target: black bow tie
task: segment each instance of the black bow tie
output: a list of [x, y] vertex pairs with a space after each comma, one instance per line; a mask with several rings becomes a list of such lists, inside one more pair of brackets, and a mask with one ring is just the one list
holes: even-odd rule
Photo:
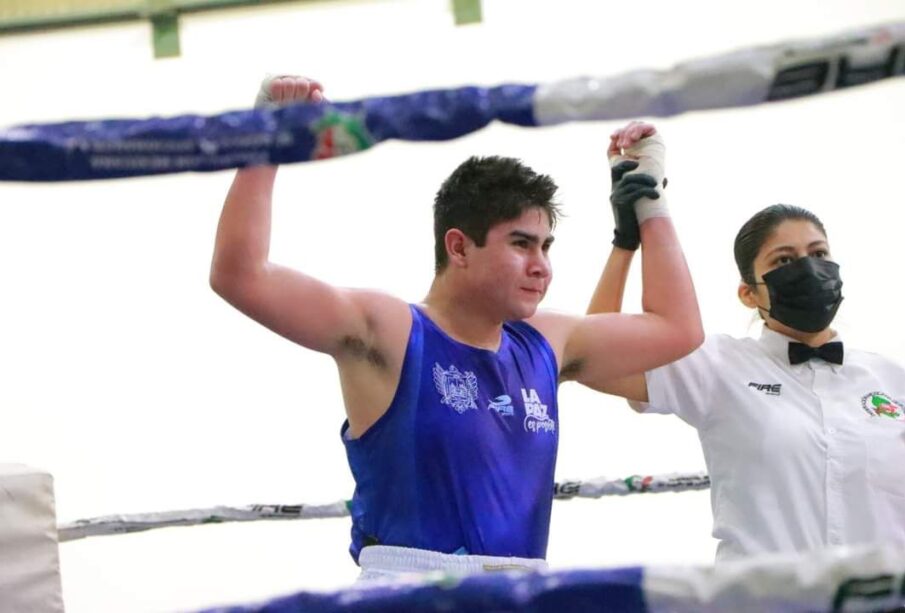
[[790, 342], [788, 348], [789, 360], [792, 365], [803, 363], [814, 357], [818, 357], [828, 362], [842, 365], [843, 361], [843, 343], [838, 341], [827, 343], [818, 347], [813, 347], [797, 342]]

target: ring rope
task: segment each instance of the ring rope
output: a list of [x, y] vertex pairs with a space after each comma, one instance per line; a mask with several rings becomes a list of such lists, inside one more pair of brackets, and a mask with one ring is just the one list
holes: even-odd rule
[[55, 181], [105, 179], [195, 171], [206, 172], [253, 165], [316, 161], [359, 152], [385, 140], [444, 141], [477, 131], [495, 120], [521, 126], [546, 126], [573, 121], [611, 120], [650, 116], [665, 117], [690, 111], [747, 106], [823, 93], [905, 74], [905, 21], [825, 37], [763, 46], [681, 63], [666, 71], [638, 70], [611, 77], [580, 77], [543, 84], [511, 84], [494, 87], [464, 87], [317, 105], [299, 104], [283, 108], [239, 111], [210, 116], [189, 115], [138, 120], [119, 119], [26, 125], [0, 130], [0, 181]]
[[[58, 542], [66, 542], [87, 537], [138, 532], [167, 527], [266, 520], [322, 519], [350, 516], [349, 501], [340, 501], [321, 505], [295, 504], [291, 505], [273, 504], [254, 504], [240, 507], [220, 506], [208, 508], [120, 515], [109, 515], [63, 523], [58, 526]], [[710, 486], [709, 477], [704, 473], [657, 475], [653, 476], [632, 475], [623, 479], [612, 480], [601, 477], [585, 481], [567, 481], [554, 484], [554, 498], [560, 500], [576, 498], [599, 498], [605, 496], [623, 496], [628, 494], [678, 492], [706, 489]]]
[[300, 592], [250, 605], [235, 605], [207, 609], [204, 613], [296, 613], [303, 611], [323, 613], [360, 612], [379, 613], [405, 611], [409, 613], [529, 611], [533, 613], [560, 613], [564, 611], [618, 611], [622, 613], [722, 613], [727, 612], [788, 613], [898, 611], [905, 605], [905, 553], [904, 549], [877, 545], [829, 549], [798, 554], [776, 554], [723, 563], [712, 567], [643, 566], [522, 573], [512, 572], [487, 572], [462, 576], [444, 572], [402, 579], [392, 583], [360, 584], [336, 592]]

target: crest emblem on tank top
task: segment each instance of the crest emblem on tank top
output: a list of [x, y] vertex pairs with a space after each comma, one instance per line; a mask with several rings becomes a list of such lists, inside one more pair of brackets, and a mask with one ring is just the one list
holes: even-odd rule
[[861, 401], [862, 407], [867, 413], [875, 417], [891, 419], [897, 421], [905, 421], [905, 405], [883, 392], [871, 392], [862, 397]]
[[547, 412], [547, 405], [542, 403], [535, 389], [526, 390], [522, 388], [521, 393], [525, 409], [526, 416], [524, 422], [524, 426], [525, 430], [533, 433], [544, 432], [555, 432], [555, 422], [549, 416]]
[[470, 371], [461, 372], [453, 365], [446, 371], [436, 362], [433, 369], [433, 379], [437, 390], [441, 396], [441, 403], [451, 407], [459, 414], [469, 410], [478, 408], [476, 402], [478, 394], [477, 377]]

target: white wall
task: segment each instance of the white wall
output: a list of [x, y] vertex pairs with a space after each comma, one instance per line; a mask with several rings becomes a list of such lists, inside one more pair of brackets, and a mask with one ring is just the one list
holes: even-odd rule
[[[230, 309], [207, 288], [207, 272], [216, 222], [231, 172], [74, 184], [40, 185], [0, 184], [0, 460], [38, 465], [54, 473], [60, 521], [99, 515], [258, 502], [329, 502], [350, 496], [352, 484], [338, 435], [343, 410], [331, 360], [293, 346]], [[3, 90], [0, 126], [71, 119], [219, 112], [249, 105], [263, 72], [293, 71], [318, 76], [335, 100], [445, 86], [545, 81], [587, 73], [608, 75], [785, 39], [827, 35], [851, 27], [905, 18], [901, 0], [763, 1], [742, 10], [739, 3], [708, 1], [622, 3], [486, 0], [483, 25], [455, 28], [445, 0], [315, 2], [183, 17], [181, 59], [152, 61], [148, 25], [134, 24], [0, 38]], [[847, 341], [905, 361], [905, 339], [901, 331], [901, 162], [905, 136], [905, 82], [900, 79], [827, 95], [749, 109], [699, 113], [657, 122], [669, 145], [670, 198], [709, 331], [746, 335], [751, 315], [736, 302], [731, 243], [738, 226], [759, 208], [780, 201], [809, 206], [824, 219], [844, 277], [846, 299], [838, 321]], [[510, 154], [557, 178], [569, 217], [559, 226], [553, 258], [557, 276], [545, 306], [578, 312], [589, 296], [612, 237], [605, 150], [613, 122], [537, 129], [494, 126], [452, 143], [387, 144], [348, 159], [282, 168], [274, 215], [273, 258], [342, 285], [381, 287], [414, 302], [424, 296], [432, 274], [431, 202], [440, 181], [468, 154]], [[61, 545], [65, 596], [69, 612], [174, 610], [262, 598], [299, 589], [337, 587], [354, 579], [346, 520], [199, 527], [87, 540]], [[704, 492], [556, 503], [548, 558], [554, 567], [710, 562], [713, 554], [708, 494]], [[559, 479], [702, 470], [703, 462], [694, 431], [672, 417], [639, 417], [617, 400], [567, 385], [562, 389]], [[636, 277], [626, 305], [639, 308]]]

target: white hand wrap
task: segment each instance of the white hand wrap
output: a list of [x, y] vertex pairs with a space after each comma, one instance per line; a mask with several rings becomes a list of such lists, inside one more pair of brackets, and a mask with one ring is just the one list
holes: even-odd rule
[[614, 157], [613, 164], [626, 160], [635, 160], [639, 162], [638, 168], [625, 175], [640, 173], [650, 175], [656, 179], [659, 199], [640, 198], [635, 205], [636, 214], [639, 226], [652, 217], [669, 217], [668, 209], [664, 190], [665, 164], [665, 144], [659, 132], [638, 141], [635, 145], [624, 150], [623, 155]]
[[275, 75], [267, 74], [262, 81], [255, 101], [254, 108], [266, 108], [271, 109], [278, 108], [280, 105], [274, 101], [271, 95], [270, 88], [273, 81], [285, 75]]

